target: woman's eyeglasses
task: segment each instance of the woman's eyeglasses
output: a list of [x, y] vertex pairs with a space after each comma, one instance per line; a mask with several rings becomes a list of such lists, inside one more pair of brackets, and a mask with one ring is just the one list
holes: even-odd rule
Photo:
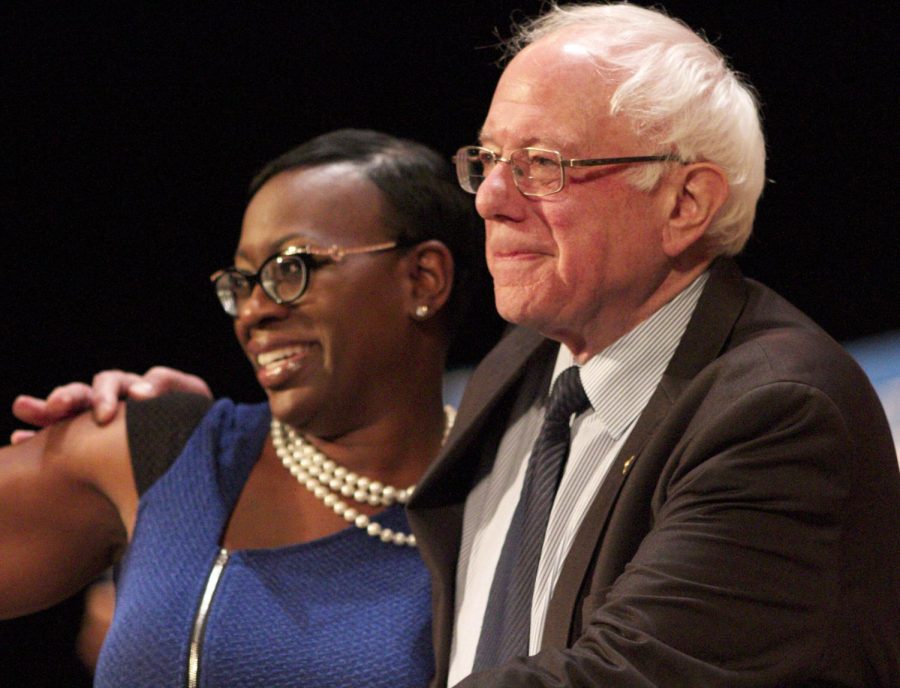
[[391, 241], [366, 246], [350, 247], [333, 246], [326, 248], [308, 245], [297, 247], [291, 246], [267, 258], [255, 273], [239, 269], [233, 266], [216, 272], [210, 278], [223, 309], [230, 316], [237, 317], [241, 303], [251, 295], [255, 284], [259, 284], [266, 296], [278, 304], [288, 304], [297, 301], [307, 290], [311, 272], [325, 262], [340, 262], [345, 256], [390, 250], [398, 247], [398, 241]]

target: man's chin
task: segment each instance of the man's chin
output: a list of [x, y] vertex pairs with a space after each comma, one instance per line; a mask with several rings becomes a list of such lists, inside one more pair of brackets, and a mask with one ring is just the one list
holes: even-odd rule
[[495, 288], [496, 308], [501, 317], [508, 322], [534, 329], [540, 329], [541, 324], [546, 322], [548, 315], [541, 306], [540, 302], [535, 301], [532, 296], [520, 287], [513, 287], [505, 288]]

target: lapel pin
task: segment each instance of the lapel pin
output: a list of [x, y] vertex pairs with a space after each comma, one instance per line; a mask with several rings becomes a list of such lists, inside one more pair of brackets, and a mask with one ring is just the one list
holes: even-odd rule
[[631, 455], [625, 462], [623, 466], [622, 473], [624, 476], [628, 472], [635, 458], [635, 455]]

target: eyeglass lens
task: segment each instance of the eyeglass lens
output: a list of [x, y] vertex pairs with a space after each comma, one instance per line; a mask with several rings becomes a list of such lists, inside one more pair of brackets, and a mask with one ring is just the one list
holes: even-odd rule
[[274, 301], [280, 304], [293, 302], [302, 296], [308, 284], [309, 270], [303, 255], [286, 256], [278, 254], [271, 257], [264, 263], [256, 274], [242, 272], [234, 268], [225, 271], [216, 280], [214, 284], [217, 296], [225, 312], [233, 317], [237, 316], [240, 302], [249, 297], [255, 283], [259, 282], [265, 294]]
[[[514, 182], [519, 190], [527, 194], [542, 195], [558, 191], [562, 185], [562, 169], [559, 156], [556, 152], [529, 148], [512, 151], [508, 161], [511, 166]], [[463, 189], [472, 193], [476, 192], [485, 178], [493, 169], [499, 158], [490, 150], [478, 147], [468, 147], [460, 150], [456, 158], [458, 180]]]
[[260, 280], [264, 291], [274, 300], [279, 303], [285, 303], [293, 301], [300, 297], [306, 289], [309, 271], [306, 263], [299, 255], [289, 256], [278, 255], [265, 263], [260, 271]]

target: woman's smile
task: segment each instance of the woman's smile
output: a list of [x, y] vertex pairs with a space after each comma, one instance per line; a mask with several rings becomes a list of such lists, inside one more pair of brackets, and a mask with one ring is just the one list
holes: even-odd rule
[[292, 380], [295, 373], [309, 366], [310, 359], [315, 349], [319, 348], [315, 342], [305, 342], [303, 343], [268, 347], [253, 356], [258, 381], [261, 386], [268, 389], [276, 389], [282, 387]]

